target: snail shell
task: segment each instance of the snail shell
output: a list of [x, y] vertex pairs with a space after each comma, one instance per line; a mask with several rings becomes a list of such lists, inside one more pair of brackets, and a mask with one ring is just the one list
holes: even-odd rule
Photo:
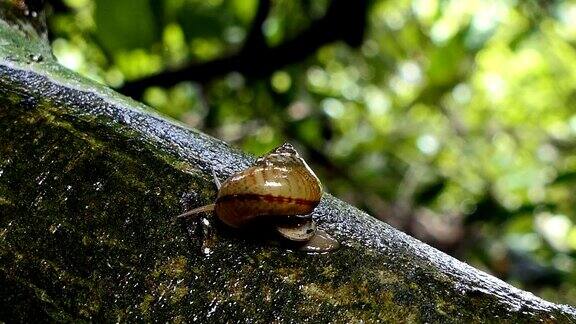
[[261, 157], [250, 167], [233, 175], [221, 184], [214, 173], [214, 178], [219, 190], [214, 204], [200, 207], [187, 212], [178, 217], [184, 217], [213, 210], [218, 218], [230, 227], [237, 228], [248, 227], [251, 223], [260, 222], [273, 224], [279, 234], [289, 240], [295, 242], [302, 242], [301, 250], [315, 252], [325, 252], [333, 250], [339, 247], [339, 243], [323, 231], [317, 230], [316, 225], [310, 215], [319, 203], [322, 195], [321, 183], [315, 174], [289, 143], [285, 143], [268, 154]]
[[260, 220], [264, 217], [273, 222], [275, 218], [285, 218], [285, 216], [304, 215], [310, 214], [319, 203], [322, 193], [322, 188], [319, 180], [310, 168], [291, 145], [286, 143], [268, 154], [258, 159], [252, 166], [245, 170], [235, 174], [223, 183], [217, 197], [215, 205], [215, 211], [219, 219], [231, 227], [239, 228], [255, 220]]

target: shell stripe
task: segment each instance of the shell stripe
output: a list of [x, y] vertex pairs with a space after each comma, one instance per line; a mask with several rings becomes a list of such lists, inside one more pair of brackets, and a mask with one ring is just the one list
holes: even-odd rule
[[315, 206], [320, 202], [316, 201], [299, 198], [295, 198], [278, 196], [271, 195], [251, 194], [234, 194], [220, 197], [217, 200], [218, 203], [223, 202], [236, 200], [243, 201], [261, 201], [273, 203], [283, 203], [300, 205], [311, 206]]

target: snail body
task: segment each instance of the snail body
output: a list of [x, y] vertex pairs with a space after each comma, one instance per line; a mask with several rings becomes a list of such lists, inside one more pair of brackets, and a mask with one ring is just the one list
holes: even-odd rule
[[271, 152], [257, 159], [255, 163], [248, 168], [233, 175], [220, 185], [218, 179], [214, 177], [219, 190], [214, 204], [197, 208], [178, 216], [183, 217], [207, 211], [214, 210], [217, 217], [228, 226], [235, 228], [245, 228], [255, 223], [264, 223], [271, 224], [280, 235], [291, 241], [298, 242], [305, 242], [301, 249], [309, 251], [322, 252], [329, 251], [337, 248], [339, 244], [326, 233], [316, 229], [316, 225], [310, 215], [319, 203], [322, 195], [322, 189], [320, 181], [311, 169], [290, 144], [286, 143]]

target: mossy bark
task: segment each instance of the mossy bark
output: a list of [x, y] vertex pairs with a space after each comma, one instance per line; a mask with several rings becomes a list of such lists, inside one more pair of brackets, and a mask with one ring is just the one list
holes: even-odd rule
[[216, 194], [210, 171], [214, 169], [222, 177], [247, 167], [254, 159], [228, 147], [225, 143], [157, 116], [146, 107], [64, 69], [55, 62], [37, 21], [42, 15], [25, 15], [19, 1], [5, 1], [0, 8], [0, 136], [0, 321], [30, 321], [37, 318], [53, 321], [182, 321], [215, 319], [231, 321], [280, 322], [488, 322], [576, 322], [576, 308], [547, 302], [460, 262], [400, 232], [329, 195], [325, 195], [314, 216], [321, 227], [342, 242], [340, 250], [326, 254], [307, 254], [293, 251], [268, 239], [237, 233], [221, 227], [210, 228], [197, 221], [177, 221], [174, 216], [189, 208], [211, 202]]

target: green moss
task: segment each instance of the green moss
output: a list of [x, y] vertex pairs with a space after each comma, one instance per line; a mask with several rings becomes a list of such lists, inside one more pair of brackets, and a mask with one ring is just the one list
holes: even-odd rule
[[0, 205], [13, 205], [13, 203], [11, 201], [4, 197], [0, 196]]
[[147, 294], [143, 296], [143, 301], [140, 303], [139, 308], [139, 309], [143, 315], [147, 317], [150, 315], [150, 310], [152, 302], [156, 299], [152, 296], [153, 295]]

